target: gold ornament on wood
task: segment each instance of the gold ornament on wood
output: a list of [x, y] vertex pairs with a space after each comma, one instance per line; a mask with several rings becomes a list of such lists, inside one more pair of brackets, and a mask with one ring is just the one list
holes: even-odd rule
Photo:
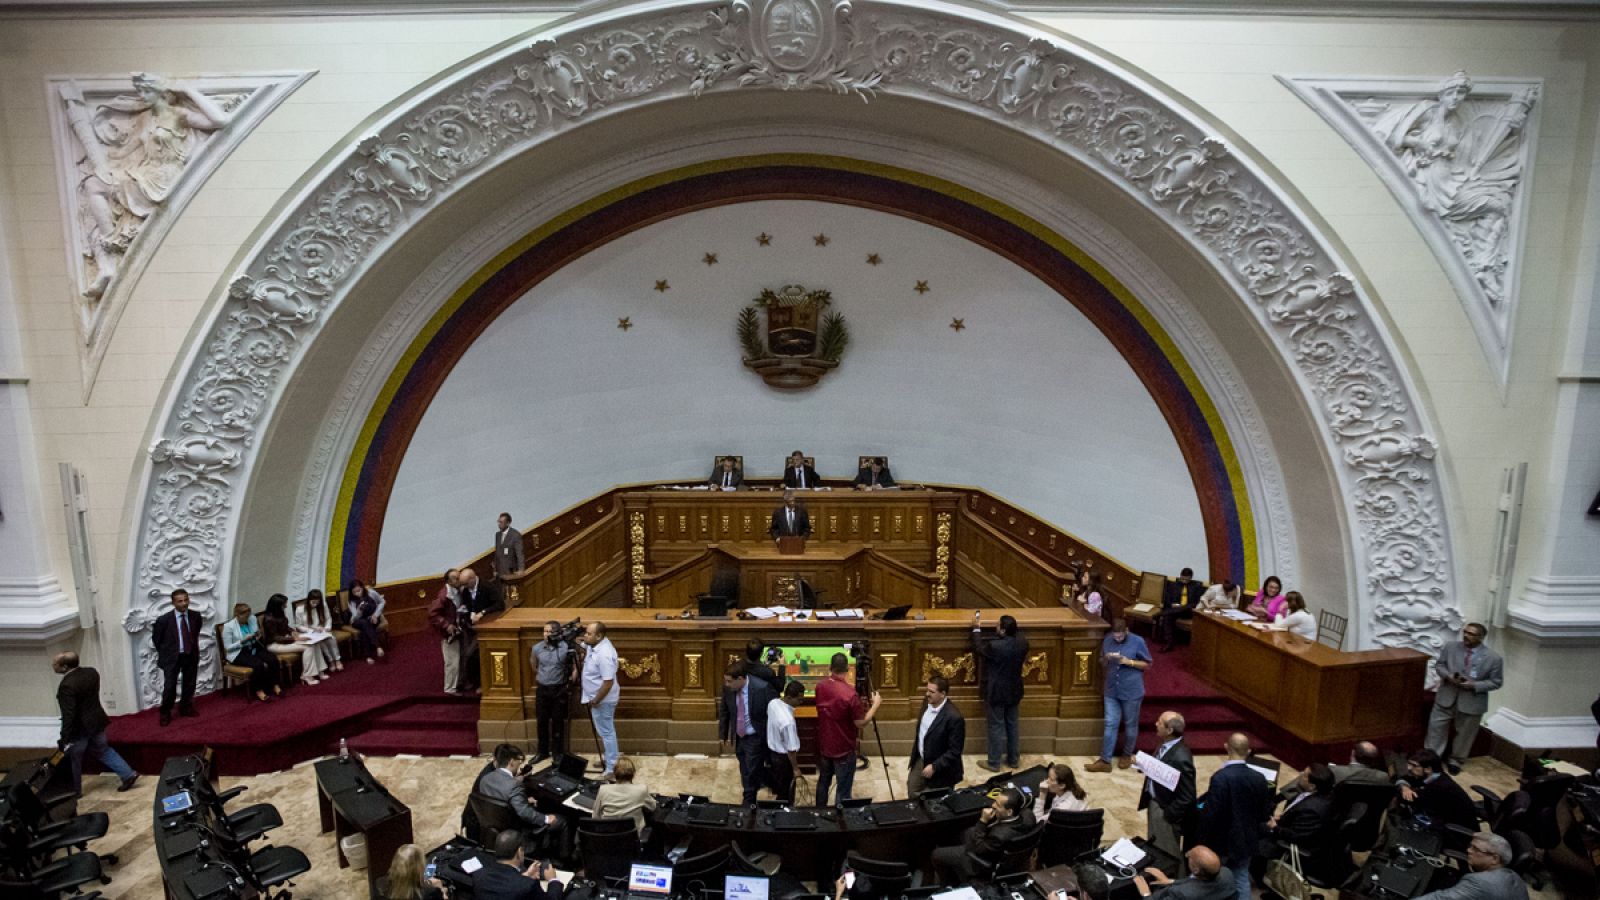
[[645, 583], [645, 517], [643, 512], [630, 512], [629, 523], [630, 557], [630, 576], [632, 583], [631, 599], [635, 607], [643, 608], [649, 605], [648, 587]]
[[976, 664], [974, 654], [969, 652], [948, 661], [942, 657], [931, 653], [925, 654], [923, 658], [922, 673], [924, 683], [936, 675], [944, 677], [953, 683], [972, 684], [976, 682]]
[[637, 662], [633, 662], [627, 657], [618, 656], [618, 667], [620, 671], [634, 681], [646, 680], [652, 684], [662, 684], [660, 661], [658, 654], [652, 653], [641, 657]]

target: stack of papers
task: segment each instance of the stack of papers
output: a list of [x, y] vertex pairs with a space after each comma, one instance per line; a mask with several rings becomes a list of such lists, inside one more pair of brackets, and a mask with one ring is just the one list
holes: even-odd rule
[[1146, 858], [1146, 854], [1127, 838], [1121, 838], [1101, 854], [1104, 860], [1114, 865], [1134, 869]]
[[1220, 613], [1223, 617], [1237, 621], [1249, 622], [1254, 620], [1254, 617], [1250, 614], [1241, 610], [1234, 609], [1230, 610], [1224, 610]]

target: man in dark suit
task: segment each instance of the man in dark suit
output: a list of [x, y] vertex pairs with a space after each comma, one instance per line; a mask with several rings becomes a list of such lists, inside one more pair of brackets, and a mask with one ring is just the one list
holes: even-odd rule
[[1186, 723], [1182, 715], [1174, 711], [1164, 711], [1158, 718], [1155, 726], [1158, 743], [1155, 758], [1179, 772], [1178, 783], [1170, 790], [1146, 776], [1137, 809], [1145, 810], [1147, 815], [1147, 835], [1151, 844], [1177, 857], [1181, 855], [1181, 837], [1188, 829], [1188, 820], [1193, 810], [1196, 794], [1196, 772], [1191, 751], [1183, 740]]
[[495, 862], [485, 865], [472, 875], [472, 895], [480, 900], [560, 900], [564, 891], [563, 885], [557, 880], [554, 867], [548, 861], [535, 861], [525, 866], [521, 837], [516, 831], [505, 831], [497, 837], [494, 848]]
[[975, 612], [971, 638], [975, 653], [985, 661], [983, 695], [986, 714], [987, 736], [987, 759], [978, 763], [979, 767], [992, 772], [999, 771], [1003, 755], [1004, 765], [1014, 768], [1020, 764], [1019, 707], [1024, 688], [1022, 670], [1028, 650], [1028, 639], [1020, 634], [1016, 619], [1008, 614], [1000, 618], [996, 634], [992, 639], [982, 635], [981, 612]]
[[814, 488], [822, 486], [814, 468], [806, 462], [804, 452], [796, 450], [790, 456], [786, 465], [783, 483], [786, 488]]
[[459, 571], [458, 605], [465, 616], [459, 620], [461, 648], [460, 677], [461, 691], [468, 693], [476, 692], [482, 684], [475, 627], [485, 616], [505, 610], [503, 596], [496, 585], [485, 583], [470, 567]]
[[1322, 763], [1315, 763], [1302, 771], [1295, 783], [1297, 790], [1286, 795], [1283, 809], [1267, 821], [1268, 832], [1252, 865], [1255, 877], [1262, 878], [1270, 861], [1280, 858], [1285, 853], [1279, 843], [1295, 844], [1304, 852], [1313, 852], [1324, 846], [1335, 816], [1334, 789], [1336, 781], [1332, 768]]
[[1145, 869], [1145, 874], [1135, 876], [1134, 883], [1141, 897], [1150, 897], [1154, 893], [1159, 895], [1160, 900], [1233, 900], [1236, 891], [1233, 873], [1222, 865], [1216, 853], [1204, 845], [1196, 845], [1186, 854], [1185, 858], [1190, 875], [1180, 880], [1172, 880], [1159, 869], [1151, 867]]
[[709, 486], [715, 489], [733, 491], [742, 489], [742, 471], [737, 465], [737, 460], [731, 456], [720, 457], [708, 481]]
[[965, 831], [961, 845], [934, 849], [931, 860], [940, 884], [954, 886], [971, 884], [976, 878], [971, 854], [992, 863], [1000, 859], [1008, 842], [1025, 834], [1035, 823], [1021, 792], [1014, 788], [1007, 788], [998, 792], [989, 808], [984, 810], [979, 821]]
[[1233, 875], [1237, 900], [1251, 900], [1250, 861], [1258, 849], [1270, 811], [1273, 792], [1265, 779], [1245, 763], [1251, 752], [1249, 738], [1236, 732], [1225, 743], [1228, 759], [1210, 780], [1207, 794], [1199, 802], [1200, 813], [1199, 832], [1200, 842], [1218, 851], [1224, 864]]
[[1423, 749], [1412, 754], [1408, 760], [1406, 778], [1399, 781], [1401, 799], [1409, 805], [1414, 815], [1427, 817], [1435, 829], [1443, 830], [1448, 825], [1454, 824], [1475, 832], [1478, 825], [1476, 808], [1468, 794], [1446, 773], [1440, 755], [1431, 749]]
[[[157, 654], [158, 666], [163, 674], [163, 691], [158, 723], [164, 727], [170, 724], [175, 699], [182, 716], [198, 716], [193, 703], [199, 659], [198, 639], [204, 627], [200, 612], [189, 610], [190, 598], [187, 591], [178, 588], [170, 594], [172, 610], [158, 617], [152, 625], [152, 642]], [[181, 700], [178, 693], [180, 678], [182, 682]]]
[[527, 827], [524, 831], [525, 842], [557, 856], [565, 856], [565, 823], [560, 817], [539, 812], [529, 801], [516, 770], [524, 764], [525, 754], [515, 745], [504, 743], [497, 746], [494, 755], [494, 769], [482, 775], [474, 788], [477, 792], [490, 799], [507, 805]]
[[874, 457], [869, 460], [868, 464], [860, 469], [854, 481], [854, 489], [859, 490], [875, 490], [893, 488], [897, 486], [887, 467], [886, 460], [881, 457]]
[[784, 492], [783, 499], [783, 506], [773, 512], [768, 533], [774, 538], [796, 536], [808, 539], [812, 531], [808, 513], [803, 505], [798, 504], [794, 493], [791, 489]]
[[1193, 569], [1184, 567], [1176, 581], [1167, 581], [1163, 586], [1162, 609], [1156, 614], [1153, 626], [1153, 637], [1161, 642], [1163, 652], [1172, 651], [1179, 620], [1193, 617], [1205, 589], [1201, 583], [1193, 579]]
[[909, 762], [907, 789], [908, 799], [916, 799], [925, 790], [952, 787], [964, 778], [962, 758], [965, 739], [965, 721], [962, 715], [949, 700], [949, 682], [944, 676], [933, 676], [925, 684], [925, 703], [917, 722], [917, 730]]
[[57, 746], [67, 754], [70, 761], [75, 791], [81, 793], [82, 760], [86, 752], [92, 751], [100, 762], [120, 778], [119, 793], [132, 789], [139, 776], [108, 743], [106, 737], [108, 718], [99, 698], [100, 678], [95, 668], [80, 667], [78, 654], [69, 651], [58, 654], [53, 659], [53, 671], [63, 676], [57, 690], [57, 699], [61, 714], [61, 731]]
[[719, 739], [724, 745], [732, 741], [739, 764], [743, 805], [756, 804], [758, 790], [765, 781], [764, 773], [768, 752], [766, 737], [768, 704], [778, 696], [768, 682], [750, 676], [746, 661], [735, 661], [726, 668], [723, 679], [724, 690], [719, 709]]
[[493, 559], [493, 571], [497, 580], [503, 581], [513, 574], [525, 568], [525, 560], [522, 534], [512, 527], [512, 516], [507, 512], [503, 512], [498, 516]]

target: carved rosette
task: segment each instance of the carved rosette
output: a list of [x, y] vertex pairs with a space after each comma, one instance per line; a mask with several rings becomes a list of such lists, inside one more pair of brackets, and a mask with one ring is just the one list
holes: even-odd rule
[[[978, 118], [1028, 135], [1103, 175], [1192, 242], [1232, 283], [1307, 394], [1336, 467], [1352, 523], [1366, 640], [1436, 652], [1461, 619], [1450, 600], [1452, 567], [1439, 476], [1421, 414], [1382, 324], [1310, 221], [1248, 161], [1239, 159], [1175, 102], [1112, 70], [1099, 59], [981, 11], [835, 0], [752, 2], [723, 6], [656, 7], [631, 18], [579, 18], [549, 31], [529, 49], [497, 51], [414, 99], [327, 167], [252, 249], [177, 388], [171, 414], [159, 426], [142, 499], [133, 574], [145, 608], [130, 611], [127, 624], [137, 632], [176, 586], [221, 593], [228, 591], [219, 563], [234, 537], [236, 499], [285, 380], [333, 306], [380, 253], [466, 179], [596, 114], [682, 95], [766, 89], [831, 91], [868, 97], [878, 90], [963, 108]], [[642, 522], [629, 518], [634, 604], [644, 606]], [[142, 697], [153, 703], [160, 681], [152, 661], [140, 667]]]
[[645, 581], [645, 515], [641, 512], [631, 512], [629, 520], [630, 566], [631, 593], [633, 605], [640, 608], [649, 607], [649, 589]]
[[952, 517], [950, 513], [942, 512], [936, 515], [934, 583], [930, 593], [930, 606], [935, 609], [948, 606], [951, 526]]

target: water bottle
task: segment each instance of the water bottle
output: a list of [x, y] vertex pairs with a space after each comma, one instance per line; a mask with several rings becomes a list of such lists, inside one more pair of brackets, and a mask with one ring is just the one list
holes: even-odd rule
[[338, 755], [341, 762], [348, 762], [350, 755], [347, 740], [341, 736], [339, 743]]

